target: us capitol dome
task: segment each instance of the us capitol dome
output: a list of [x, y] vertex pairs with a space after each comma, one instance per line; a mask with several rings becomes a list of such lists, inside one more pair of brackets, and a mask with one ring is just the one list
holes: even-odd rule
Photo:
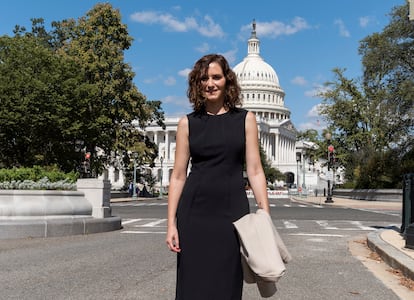
[[253, 28], [250, 39], [248, 41], [248, 55], [239, 63], [233, 69], [237, 76], [242, 92], [243, 107], [251, 111], [255, 112], [258, 117], [268, 120], [277, 121], [289, 120], [290, 116], [290, 111], [284, 105], [284, 98], [285, 94], [279, 83], [279, 78], [272, 66], [265, 62], [260, 55], [260, 42], [256, 35], [256, 25], [253, 21]]
[[262, 147], [272, 167], [276, 168], [287, 175], [286, 182], [293, 183], [291, 176], [295, 173], [296, 159], [295, 155], [296, 143], [296, 131], [290, 119], [290, 111], [285, 105], [284, 101], [285, 93], [280, 85], [278, 76], [273, 67], [264, 61], [260, 54], [260, 42], [256, 34], [256, 24], [253, 20], [251, 36], [248, 40], [247, 56], [232, 69], [236, 73], [241, 90], [243, 107], [246, 109], [255, 113], [259, 129], [259, 136]]

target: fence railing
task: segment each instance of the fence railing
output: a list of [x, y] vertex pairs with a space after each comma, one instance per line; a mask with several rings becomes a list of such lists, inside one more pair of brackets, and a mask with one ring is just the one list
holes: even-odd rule
[[385, 201], [400, 202], [402, 201], [403, 193], [402, 189], [333, 189], [333, 197], [337, 197], [360, 200], [375, 201]]

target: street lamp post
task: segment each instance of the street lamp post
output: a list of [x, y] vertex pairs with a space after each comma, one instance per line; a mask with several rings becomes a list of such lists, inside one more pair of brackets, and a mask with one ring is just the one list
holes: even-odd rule
[[306, 176], [305, 171], [306, 173], [305, 164], [305, 159], [304, 152], [302, 152], [303, 160], [302, 158], [303, 163], [303, 167], [302, 168], [303, 174], [302, 189], [305, 194], [306, 185], [305, 180], [305, 174]]
[[160, 180], [160, 198], [164, 197], [163, 196], [163, 186], [162, 182], [163, 178], [163, 158], [161, 155], [160, 160], [161, 165]]
[[301, 152], [296, 152], [297, 169], [296, 180], [296, 187], [298, 190], [299, 186], [299, 163], [301, 160]]
[[133, 183], [133, 193], [132, 198], [136, 199], [137, 197], [136, 184], [137, 186], [136, 179], [137, 179], [136, 176], [137, 167], [136, 163], [136, 159], [138, 155], [138, 153], [134, 152], [133, 154], [134, 162], [134, 166]]
[[326, 133], [325, 137], [327, 141], [328, 146], [327, 157], [328, 164], [327, 165], [327, 170], [328, 168], [327, 175], [328, 179], [327, 180], [327, 197], [325, 201], [325, 203], [333, 203], [331, 192], [330, 173], [331, 159], [330, 155], [331, 149], [333, 152], [333, 147], [334, 146], [330, 145], [332, 135], [328, 132], [329, 133]]

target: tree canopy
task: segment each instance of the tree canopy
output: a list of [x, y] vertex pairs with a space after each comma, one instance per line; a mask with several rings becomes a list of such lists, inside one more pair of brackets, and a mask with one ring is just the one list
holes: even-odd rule
[[138, 163], [152, 163], [157, 151], [156, 146], [146, 138], [143, 130], [149, 123], [154, 121], [163, 126], [163, 114], [160, 101], [148, 101], [133, 83], [134, 74], [130, 65], [124, 61], [124, 52], [131, 46], [132, 40], [128, 33], [126, 25], [122, 23], [119, 11], [107, 4], [96, 4], [84, 17], [77, 20], [72, 19], [52, 22], [51, 31], [46, 31], [43, 19], [32, 19], [32, 31], [27, 31], [24, 27], [16, 26], [13, 37], [5, 36], [0, 37], [0, 167], [43, 165], [55, 164], [66, 171], [75, 170], [79, 165], [86, 151], [91, 153], [91, 168], [98, 174], [107, 163], [113, 163], [116, 157], [125, 158], [121, 163], [128, 163], [132, 152], [138, 153]]
[[320, 113], [325, 116], [328, 123], [328, 130], [332, 132], [333, 138], [342, 155], [341, 163], [346, 169], [346, 178], [360, 188], [397, 187], [401, 185], [401, 178], [403, 174], [414, 171], [413, 127], [414, 123], [414, 22], [410, 22], [408, 18], [408, 4], [392, 9], [390, 22], [381, 33], [375, 33], [363, 39], [360, 43], [359, 52], [362, 57], [363, 74], [361, 78], [350, 79], [345, 76], [346, 69], [337, 68], [333, 70], [334, 80], [326, 83], [328, 90], [320, 94], [324, 100]]

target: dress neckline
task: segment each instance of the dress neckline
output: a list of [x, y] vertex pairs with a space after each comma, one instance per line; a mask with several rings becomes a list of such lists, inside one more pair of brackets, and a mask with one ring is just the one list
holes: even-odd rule
[[214, 114], [213, 114], [206, 111], [205, 113], [207, 113], [205, 114], [212, 117], [221, 116], [228, 114], [230, 110], [228, 110], [222, 113]]

